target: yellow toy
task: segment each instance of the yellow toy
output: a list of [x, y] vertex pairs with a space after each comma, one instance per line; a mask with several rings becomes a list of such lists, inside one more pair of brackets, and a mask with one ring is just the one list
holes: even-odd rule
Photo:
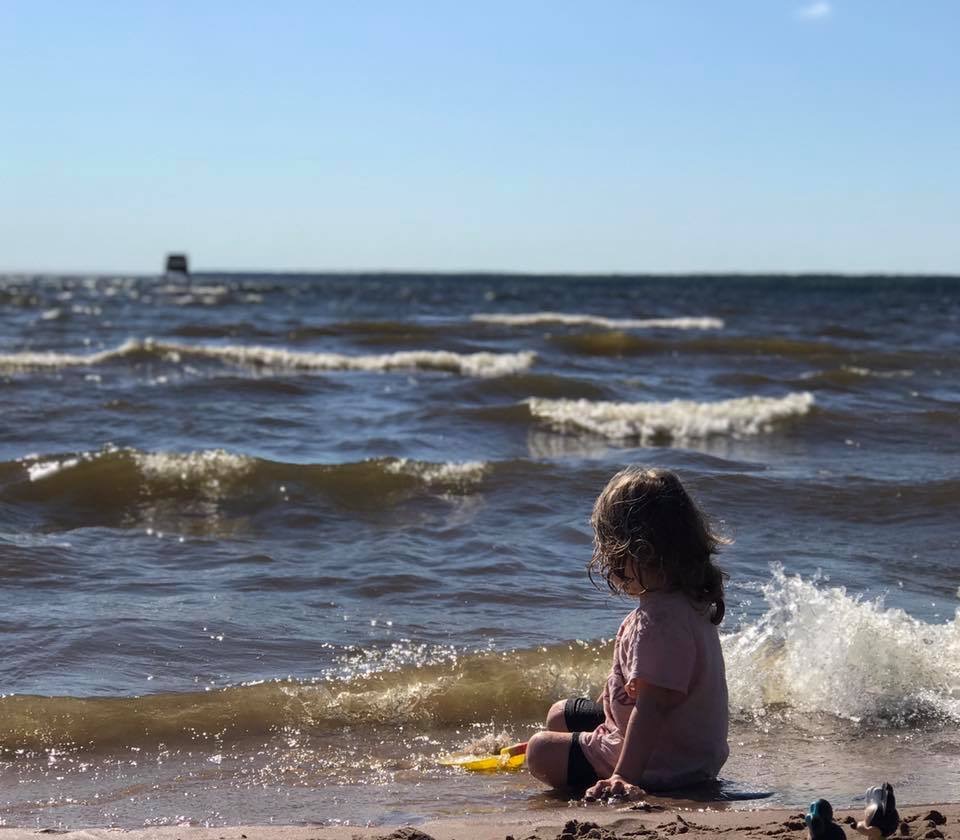
[[495, 772], [516, 770], [523, 766], [527, 744], [524, 742], [501, 749], [499, 755], [478, 756], [474, 755], [448, 756], [439, 759], [439, 763], [446, 766], [455, 766], [466, 770], [480, 772]]

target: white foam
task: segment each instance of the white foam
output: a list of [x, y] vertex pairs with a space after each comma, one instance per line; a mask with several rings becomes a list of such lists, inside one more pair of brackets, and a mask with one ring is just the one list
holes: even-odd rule
[[131, 452], [134, 461], [143, 476], [148, 480], [168, 480], [195, 481], [211, 484], [219, 484], [222, 480], [240, 478], [251, 470], [254, 464], [254, 459], [219, 449], [180, 453], [153, 453]]
[[481, 481], [488, 470], [487, 462], [479, 461], [432, 463], [412, 460], [401, 458], [390, 462], [385, 465], [386, 472], [408, 475], [418, 478], [427, 484], [460, 485], [476, 484]]
[[499, 353], [480, 352], [466, 354], [449, 351], [403, 351], [385, 354], [352, 356], [336, 353], [313, 353], [257, 346], [209, 346], [167, 345], [170, 351], [200, 357], [216, 358], [232, 362], [284, 369], [378, 371], [421, 369], [445, 370], [477, 377], [491, 377], [515, 373], [528, 369], [536, 357], [533, 352]]
[[61, 460], [54, 459], [47, 461], [38, 461], [32, 464], [25, 465], [31, 482], [39, 481], [52, 476], [60, 472], [77, 466], [80, 462], [80, 458], [68, 458]]
[[0, 354], [0, 370], [12, 371], [38, 369], [56, 369], [80, 366], [94, 366], [114, 359], [132, 355], [150, 348], [147, 343], [134, 340], [128, 340], [116, 348], [89, 354], [71, 354], [48, 351], [38, 352], [29, 351], [16, 353]]
[[319, 370], [385, 371], [420, 369], [444, 370], [475, 377], [492, 377], [517, 373], [527, 369], [533, 364], [536, 354], [531, 351], [512, 353], [461, 353], [437, 350], [402, 351], [393, 353], [355, 356], [336, 353], [308, 352], [261, 346], [221, 345], [192, 345], [146, 339], [126, 341], [117, 348], [87, 355], [46, 352], [25, 352], [0, 355], [0, 370], [54, 369], [81, 366], [94, 366], [116, 359], [144, 354], [155, 355], [169, 362], [178, 363], [184, 358], [212, 359], [235, 364], [276, 369]]
[[787, 575], [779, 564], [774, 566], [771, 580], [761, 588], [769, 609], [760, 619], [723, 639], [732, 710], [757, 713], [779, 705], [802, 713], [825, 712], [855, 721], [872, 718], [907, 722], [915, 714], [933, 714], [960, 722], [960, 611], [946, 624], [927, 624], [898, 609], [885, 609], [882, 599], [869, 601], [849, 594], [844, 589]]
[[17, 460], [26, 468], [30, 482], [40, 481], [51, 477], [61, 472], [72, 469], [83, 463], [93, 461], [105, 454], [109, 454], [119, 451], [113, 444], [107, 444], [99, 451], [86, 451], [62, 458], [45, 458], [38, 453], [33, 453], [26, 455]]
[[131, 460], [146, 481], [191, 481], [217, 487], [223, 481], [242, 477], [252, 469], [255, 462], [252, 458], [228, 452], [222, 449], [197, 451], [185, 453], [143, 452], [133, 449], [121, 449], [108, 444], [102, 450], [83, 452], [64, 458], [52, 458], [44, 459], [37, 455], [24, 456], [19, 462], [26, 468], [30, 481], [40, 481], [64, 471], [106, 456], [118, 454]]
[[780, 398], [753, 396], [716, 402], [699, 402], [683, 400], [633, 403], [531, 398], [527, 402], [532, 415], [562, 429], [579, 429], [611, 439], [638, 439], [643, 443], [664, 438], [675, 440], [698, 439], [719, 435], [734, 437], [752, 435], [769, 430], [776, 422], [807, 414], [814, 403], [814, 396], [807, 392], [789, 394]]
[[908, 378], [913, 376], [914, 372], [909, 370], [878, 371], [867, 368], [855, 366], [843, 365], [841, 369], [852, 375], [863, 377], [869, 377], [889, 379], [898, 378]]
[[608, 329], [652, 329], [656, 328], [675, 329], [695, 329], [699, 330], [722, 329], [725, 321], [714, 317], [684, 317], [637, 319], [618, 319], [586, 314], [551, 312], [544, 312], [514, 314], [480, 313], [471, 316], [472, 321], [513, 326], [528, 326], [542, 324], [582, 325], [602, 327]]

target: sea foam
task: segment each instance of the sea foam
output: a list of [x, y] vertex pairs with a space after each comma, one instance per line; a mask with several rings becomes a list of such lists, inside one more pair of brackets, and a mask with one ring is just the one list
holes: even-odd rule
[[488, 464], [481, 461], [432, 463], [401, 458], [384, 463], [384, 471], [397, 475], [407, 475], [418, 479], [428, 485], [438, 484], [444, 485], [464, 486], [478, 484], [489, 470]]
[[39, 481], [54, 475], [64, 470], [78, 466], [80, 462], [80, 458], [66, 458], [62, 460], [53, 459], [45, 461], [39, 461], [26, 465], [29, 478], [31, 482]]
[[714, 317], [676, 317], [641, 319], [620, 319], [586, 314], [551, 312], [543, 312], [514, 314], [480, 313], [471, 316], [472, 321], [513, 326], [528, 326], [542, 324], [580, 325], [593, 326], [609, 329], [676, 329], [699, 330], [722, 329], [725, 321]]
[[219, 449], [193, 451], [185, 453], [157, 452], [143, 452], [133, 449], [108, 445], [99, 450], [81, 452], [65, 456], [44, 457], [39, 455], [27, 455], [20, 459], [31, 482], [43, 481], [63, 472], [106, 459], [118, 462], [132, 462], [146, 482], [153, 484], [174, 481], [216, 485], [225, 480], [242, 477], [252, 469], [256, 462], [253, 458]]
[[732, 711], [763, 714], [771, 708], [783, 708], [802, 713], [826, 713], [854, 721], [880, 720], [904, 726], [924, 717], [960, 721], [960, 610], [951, 621], [941, 624], [924, 623], [899, 609], [886, 608], [882, 598], [870, 600], [848, 593], [846, 589], [786, 574], [779, 564], [774, 565], [771, 579], [759, 588], [767, 604], [767, 611], [758, 620], [723, 638]]
[[50, 352], [27, 352], [0, 354], [0, 371], [18, 371], [89, 366], [95, 366], [119, 359], [153, 358], [174, 363], [187, 359], [217, 361], [245, 366], [283, 370], [346, 371], [443, 370], [469, 376], [489, 377], [513, 374], [526, 370], [533, 364], [536, 354], [531, 351], [508, 353], [460, 353], [442, 350], [420, 350], [368, 355], [348, 355], [339, 353], [298, 351], [264, 346], [220, 345], [193, 345], [149, 339], [130, 339], [116, 348], [85, 355]]
[[615, 402], [530, 398], [527, 404], [532, 415], [558, 428], [580, 430], [612, 439], [637, 439], [643, 443], [665, 440], [701, 439], [713, 436], [742, 436], [753, 435], [769, 430], [776, 422], [806, 415], [814, 404], [814, 396], [806, 391], [778, 398], [753, 396], [715, 402], [699, 402], [684, 400], [661, 402]]
[[131, 456], [144, 478], [150, 481], [178, 480], [183, 481], [196, 481], [218, 485], [222, 480], [230, 478], [240, 478], [252, 470], [256, 459], [219, 449], [183, 453], [145, 452], [130, 451]]

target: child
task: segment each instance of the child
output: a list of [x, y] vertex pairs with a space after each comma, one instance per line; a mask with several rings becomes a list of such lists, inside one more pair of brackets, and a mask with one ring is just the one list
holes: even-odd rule
[[717, 628], [724, 615], [723, 574], [711, 558], [726, 541], [713, 531], [676, 476], [666, 470], [629, 468], [615, 475], [600, 494], [593, 508], [594, 550], [588, 569], [592, 581], [596, 574], [604, 579], [611, 591], [638, 599], [638, 607], [623, 620], [614, 643], [613, 665], [598, 703], [581, 697], [555, 703], [547, 714], [547, 730], [533, 735], [527, 748], [527, 766], [535, 777], [554, 787], [587, 788], [587, 798], [643, 795], [643, 789], [678, 788], [715, 778], [727, 757], [728, 700], [723, 658]]

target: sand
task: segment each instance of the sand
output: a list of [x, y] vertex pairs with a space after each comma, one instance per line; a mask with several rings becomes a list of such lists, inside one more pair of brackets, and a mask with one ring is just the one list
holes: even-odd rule
[[[807, 835], [801, 811], [768, 809], [738, 810], [682, 809], [655, 806], [649, 811], [613, 806], [592, 805], [544, 812], [447, 819], [407, 827], [358, 827], [246, 826], [223, 828], [166, 827], [131, 830], [95, 829], [57, 832], [10, 828], [0, 831], [0, 840], [38, 840], [38, 834], [56, 833], [58, 840], [234, 840], [506, 840], [654, 840], [661, 840], [683, 834], [686, 840], [701, 838], [767, 840], [806, 840]], [[902, 822], [895, 838], [922, 838], [926, 840], [960, 840], [960, 804], [943, 805], [905, 806], [899, 809]], [[848, 822], [862, 816], [862, 810], [843, 809], [836, 811], [836, 819], [851, 840], [861, 837]]]

